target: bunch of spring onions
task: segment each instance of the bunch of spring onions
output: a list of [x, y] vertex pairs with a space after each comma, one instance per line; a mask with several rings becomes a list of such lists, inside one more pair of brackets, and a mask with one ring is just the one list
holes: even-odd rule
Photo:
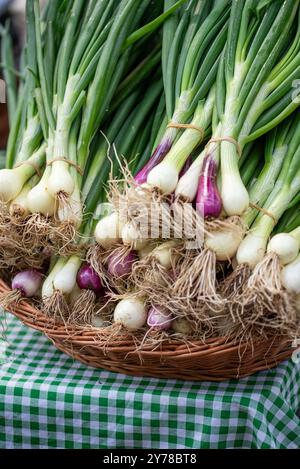
[[[60, 252], [64, 246], [74, 241], [83, 219], [83, 199], [80, 192], [86, 167], [91, 163], [90, 149], [100, 130], [112, 116], [112, 112], [135, 90], [139, 83], [140, 75], [147, 81], [159, 63], [161, 52], [160, 33], [153, 35], [167, 18], [175, 12], [185, 1], [180, 0], [164, 13], [159, 6], [153, 10], [150, 1], [87, 1], [81, 0], [60, 2], [56, 0], [49, 2], [41, 15], [38, 0], [27, 0], [27, 37], [22, 59], [18, 95], [15, 94], [14, 71], [12, 64], [11, 44], [5, 35], [3, 60], [10, 93], [11, 113], [11, 127], [7, 149], [6, 168], [0, 172], [0, 198], [2, 205], [2, 265], [24, 267], [23, 259], [29, 259], [28, 266], [41, 264], [44, 254], [50, 251]], [[76, 140], [77, 152], [70, 152], [71, 134], [78, 121]], [[95, 176], [103, 161], [94, 162], [91, 179]]]
[[[299, 65], [299, 38], [287, 34], [290, 30], [298, 32], [299, 6], [298, 2], [272, 2], [267, 5], [260, 2], [243, 2], [236, 1], [232, 3], [227, 42], [219, 67], [216, 88], [216, 105], [214, 110], [213, 129], [212, 137], [204, 150], [178, 184], [176, 194], [191, 201], [196, 197], [196, 209], [205, 218], [215, 220], [209, 224], [204, 241], [204, 247], [186, 271], [188, 279], [183, 274], [174, 285], [180, 296], [196, 297], [197, 304], [202, 303], [205, 309], [208, 303], [214, 311], [222, 309], [224, 302], [217, 289], [218, 262], [233, 258], [245, 233], [246, 228], [243, 223], [243, 215], [249, 208], [249, 193], [240, 175], [239, 162], [251, 157], [251, 153], [247, 152], [246, 145], [273, 128], [297, 108], [298, 103], [292, 101], [294, 71]], [[200, 168], [200, 175], [194, 169], [197, 164]], [[192, 181], [198, 181], [198, 186]], [[190, 191], [195, 187], [197, 191]]]
[[[86, 173], [82, 184], [81, 191], [84, 197], [86, 214], [80, 227], [75, 246], [70, 246], [69, 256], [61, 256], [54, 261], [49, 274], [43, 285], [42, 294], [45, 310], [49, 315], [54, 314], [77, 323], [85, 323], [93, 318], [107, 287], [107, 277], [111, 276], [116, 282], [124, 279], [125, 271], [136, 258], [133, 252], [123, 263], [118, 261], [119, 257], [117, 252], [111, 255], [106, 254], [106, 265], [104, 270], [94, 269], [93, 264], [97, 264], [90, 253], [94, 252], [93, 246], [89, 246], [95, 226], [99, 219], [107, 214], [110, 208], [106, 201], [106, 195], [105, 186], [101, 188], [101, 184], [113, 173], [114, 177], [120, 177], [121, 171], [117, 155], [129, 153], [130, 157], [128, 164], [133, 168], [136, 164], [137, 157], [147, 150], [148, 144], [152, 130], [156, 130], [155, 116], [159, 105], [159, 97], [162, 91], [162, 81], [160, 75], [152, 77], [154, 81], [143, 96], [143, 105], [140, 104], [144, 82], [141, 75], [138, 88], [129, 95], [118, 108], [118, 114], [114, 116], [106, 131], [99, 135], [95, 149], [90, 151], [91, 159], [90, 166], [86, 168]], [[76, 131], [71, 133], [70, 152], [76, 152]], [[129, 131], [127, 124], [128, 114], [131, 118], [132, 126]], [[134, 149], [135, 153], [130, 154], [130, 149]]]
[[173, 337], [181, 340], [229, 335], [237, 338], [283, 334], [293, 338], [299, 329], [300, 275], [300, 149], [299, 101], [295, 84], [300, 72], [300, 0], [165, 0], [161, 2], [130, 0], [50, 1], [41, 14], [37, 0], [27, 0], [27, 38], [20, 71], [15, 73], [8, 33], [3, 31], [2, 60], [9, 89], [11, 131], [7, 148], [6, 169], [0, 171], [0, 261], [5, 276], [13, 274], [12, 292], [0, 300], [4, 306], [23, 297], [41, 296], [45, 313], [61, 321], [109, 329], [112, 334], [134, 332], [155, 346], [161, 341]]
[[[205, 0], [189, 1], [184, 9], [180, 10], [177, 18], [172, 17], [165, 23], [162, 48], [162, 67], [166, 100], [166, 119], [162, 120], [158, 141], [149, 160], [142, 165], [131, 181], [129, 177], [128, 186], [120, 188], [122, 193], [113, 198], [117, 218], [125, 219], [129, 223], [121, 223], [120, 238], [126, 244], [134, 247], [143, 245], [142, 236], [135, 227], [139, 217], [132, 215], [131, 211], [126, 211], [126, 207], [141, 204], [150, 207], [153, 200], [152, 191], [144, 187], [146, 182], [152, 186], [159, 187], [163, 192], [168, 194], [174, 191], [180, 174], [191, 154], [195, 149], [210, 132], [213, 106], [215, 101], [215, 89], [214, 85], [217, 74], [217, 68], [226, 39], [230, 8], [230, 1], [222, 0], [215, 3]], [[102, 221], [97, 228], [95, 234], [97, 242], [101, 245], [106, 238], [106, 221]], [[166, 12], [173, 2], [165, 1]]]
[[[189, 8], [197, 8], [200, 2], [191, 2], [179, 20], [166, 23], [163, 44], [163, 52], [171, 45], [166, 67], [163, 65], [167, 116], [170, 126], [166, 132], [176, 129], [177, 135], [172, 145], [168, 147], [162, 161], [157, 160], [157, 150], [132, 184], [135, 195], [127, 187], [124, 192], [129, 209], [135, 201], [140, 206], [150, 190], [151, 208], [155, 207], [157, 191], [163, 196], [175, 194], [175, 205], [178, 200], [194, 203], [196, 210], [207, 222], [204, 227], [204, 243], [190, 253], [181, 243], [171, 242], [160, 235], [148, 239], [138, 234], [136, 219], [123, 224], [116, 203], [113, 215], [119, 229], [118, 242], [123, 242], [125, 247], [147, 253], [133, 267], [133, 283], [138, 290], [132, 294], [151, 297], [152, 306], [157, 310], [160, 303], [177, 317], [188, 317], [202, 329], [212, 324], [211, 318], [231, 309], [238, 297], [235, 293], [237, 282], [246, 283], [247, 275], [242, 267], [240, 254], [245, 246], [246, 255], [255, 256], [248, 243], [256, 236], [251, 232], [246, 236], [247, 229], [265, 223], [270, 227], [257, 249], [259, 257], [263, 259], [267, 241], [275, 225], [274, 219], [279, 219], [284, 213], [273, 214], [268, 205], [272, 184], [279, 186], [286, 146], [285, 137], [287, 123], [276, 127], [297, 109], [300, 100], [293, 100], [293, 83], [299, 70], [299, 1], [271, 2], [251, 1], [241, 2], [237, 1], [216, 3], [199, 26], [196, 36], [183, 33], [189, 29]], [[180, 134], [183, 113], [176, 124], [177, 113], [174, 119], [174, 103], [181, 104], [180, 83], [185, 93], [187, 83], [197, 86], [203, 85], [208, 74], [202, 75], [206, 61], [213, 57], [212, 49], [218, 62], [217, 74], [212, 79], [208, 99], [198, 90], [197, 98], [202, 97], [191, 118], [184, 122], [190, 126]], [[192, 54], [196, 57], [197, 40], [205, 29], [210, 24], [212, 50], [207, 49], [200, 64], [194, 61], [192, 71], [189, 67]], [[187, 169], [183, 167], [200, 142], [199, 131], [197, 145], [193, 145], [197, 132], [196, 126], [200, 126], [208, 139], [207, 144]], [[259, 153], [251, 144], [273, 129], [277, 129], [266, 138], [266, 163], [260, 163]], [[221, 287], [219, 281], [224, 275], [224, 264], [236, 259], [237, 269]], [[245, 292], [241, 293], [244, 312], [246, 302], [253, 308], [253, 302], [261, 306], [251, 282], [249, 287], [254, 299], [248, 300]], [[95, 235], [97, 242], [103, 246], [104, 220], [97, 227]], [[174, 197], [161, 199], [161, 210], [163, 215], [166, 203], [174, 213]], [[207, 103], [211, 101], [210, 128], [201, 121], [201, 113], [208, 115]], [[218, 15], [222, 9], [223, 20], [230, 5], [229, 24], [220, 24]], [[189, 40], [190, 50], [185, 49], [176, 57], [178, 45]], [[226, 32], [226, 47], [218, 49], [223, 32]], [[256, 170], [257, 181], [253, 184], [249, 179], [252, 170]], [[278, 148], [278, 157], [273, 161], [274, 139]], [[297, 122], [297, 114], [293, 114], [291, 122]], [[221, 291], [228, 293], [228, 283], [231, 291], [227, 298]], [[291, 135], [297, 132], [293, 126]], [[168, 28], [172, 28], [172, 34], [168, 33]], [[260, 166], [261, 174], [255, 169]], [[198, 49], [199, 59], [202, 51]], [[292, 191], [289, 196], [296, 197]], [[286, 167], [290, 163], [285, 159]]]

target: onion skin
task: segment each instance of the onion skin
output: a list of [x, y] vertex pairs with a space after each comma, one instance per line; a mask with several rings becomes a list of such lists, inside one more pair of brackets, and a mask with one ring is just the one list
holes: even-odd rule
[[138, 259], [138, 255], [135, 251], [131, 251], [122, 258], [118, 253], [113, 253], [109, 256], [108, 263], [108, 271], [111, 276], [117, 278], [125, 277], [131, 274], [133, 265]]
[[26, 270], [16, 274], [12, 281], [12, 286], [11, 284], [13, 290], [19, 290], [24, 297], [29, 298], [35, 296], [38, 292], [42, 284], [43, 274], [37, 271], [32, 269], [33, 270]]
[[167, 330], [171, 328], [172, 324], [172, 317], [170, 313], [167, 313], [162, 311], [155, 307], [152, 307], [149, 311], [147, 320], [147, 324], [150, 328], [154, 328], [160, 330]]
[[101, 293], [103, 289], [100, 277], [92, 267], [92, 266], [88, 264], [84, 264], [79, 270], [77, 274], [77, 284], [81, 290], [92, 290], [94, 293], [99, 294]]
[[204, 217], [209, 217], [218, 218], [222, 211], [222, 202], [220, 194], [216, 182], [218, 169], [215, 161], [211, 155], [207, 155], [204, 159], [201, 173], [200, 175], [198, 189], [196, 199], [196, 207], [198, 212]]
[[250, 231], [242, 241], [240, 245], [236, 254], [236, 258], [239, 265], [246, 264], [252, 269], [260, 262], [263, 260], [266, 250], [267, 245], [267, 241], [266, 237], [255, 234]]
[[167, 139], [167, 140], [163, 141], [158, 145], [150, 159], [146, 165], [138, 172], [134, 178], [135, 182], [139, 185], [141, 185], [147, 182], [147, 178], [150, 171], [157, 165], [161, 162], [170, 150], [172, 145], [172, 144], [171, 140]]
[[267, 252], [273, 252], [278, 255], [279, 258], [282, 265], [287, 265], [295, 260], [299, 252], [299, 243], [294, 237], [289, 234], [285, 233], [280, 233], [272, 237], [269, 243], [267, 248]]

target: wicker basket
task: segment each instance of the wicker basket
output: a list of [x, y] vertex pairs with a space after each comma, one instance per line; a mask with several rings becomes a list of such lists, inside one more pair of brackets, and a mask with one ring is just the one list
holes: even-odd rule
[[[221, 338], [208, 340], [206, 344], [196, 342], [188, 347], [182, 344], [165, 344], [158, 350], [153, 351], [146, 348], [137, 353], [132, 338], [123, 336], [105, 347], [99, 345], [101, 341], [101, 335], [105, 333], [105, 329], [96, 329], [71, 326], [56, 323], [31, 305], [25, 302], [21, 302], [9, 310], [25, 324], [30, 327], [43, 332], [55, 345], [60, 350], [88, 365], [95, 367], [136, 376], [147, 376], [161, 378], [172, 378], [186, 380], [200, 380], [221, 381], [248, 376], [258, 371], [274, 367], [282, 361], [290, 357], [293, 351], [290, 341], [282, 336], [252, 344], [245, 344], [237, 345], [227, 339]], [[9, 287], [0, 280], [0, 293], [9, 292]]]

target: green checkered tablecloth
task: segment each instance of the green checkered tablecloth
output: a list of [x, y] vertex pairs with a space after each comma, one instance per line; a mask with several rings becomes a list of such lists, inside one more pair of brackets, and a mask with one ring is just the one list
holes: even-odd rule
[[300, 366], [289, 360], [276, 369], [245, 379], [218, 384], [159, 380], [148, 378], [134, 378], [86, 367], [59, 352], [43, 335], [25, 327], [16, 319], [7, 314], [7, 331], [5, 339], [0, 342], [0, 448], [102, 448], [106, 449], [121, 448], [169, 449], [204, 448], [300, 448], [300, 421], [296, 413], [300, 405]]

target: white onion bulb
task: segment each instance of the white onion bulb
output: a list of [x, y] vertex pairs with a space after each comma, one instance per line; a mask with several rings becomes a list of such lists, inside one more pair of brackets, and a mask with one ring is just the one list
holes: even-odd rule
[[49, 298], [53, 295], [54, 291], [54, 286], [53, 284], [55, 276], [58, 274], [65, 264], [67, 259], [61, 258], [60, 257], [46, 278], [43, 284], [42, 289], [42, 298]]
[[[222, 161], [222, 174], [221, 193], [223, 205], [224, 209], [228, 216], [241, 215], [248, 209], [250, 200], [248, 192], [243, 183], [239, 173], [238, 169], [234, 168], [229, 165], [227, 165]], [[223, 142], [222, 147], [224, 146], [224, 153], [225, 153], [226, 147], [227, 142]], [[228, 145], [232, 147], [232, 143]], [[225, 160], [225, 154], [223, 159]]]
[[28, 178], [27, 174], [24, 170], [25, 166], [21, 166], [14, 169], [4, 169], [0, 170], [0, 200], [6, 203], [16, 198], [22, 190], [23, 186]]
[[216, 253], [217, 261], [224, 261], [232, 259], [235, 255], [243, 239], [243, 230], [236, 229], [238, 228], [233, 226], [231, 230], [229, 227], [225, 230], [213, 231], [208, 234], [205, 241], [205, 246], [209, 249]]
[[178, 172], [176, 168], [172, 165], [163, 161], [151, 170], [149, 174], [148, 173], [147, 183], [154, 187], [159, 189], [164, 194], [170, 194], [174, 192], [176, 188], [178, 181]]
[[147, 318], [147, 310], [144, 301], [140, 299], [132, 298], [128, 298], [120, 301], [117, 305], [114, 311], [114, 322], [118, 324], [122, 324], [126, 329], [133, 331], [137, 330], [141, 328], [146, 324]]
[[289, 234], [285, 233], [281, 233], [274, 236], [270, 241], [267, 248], [267, 252], [272, 252], [278, 255], [279, 258], [282, 265], [286, 265], [290, 263], [295, 260], [299, 252], [299, 243], [294, 237]]
[[49, 179], [48, 185], [48, 189], [51, 195], [55, 198], [59, 193], [63, 193], [69, 196], [71, 196], [74, 190], [75, 186], [74, 181], [69, 171], [69, 167], [68, 163], [61, 161], [56, 161], [52, 163], [51, 172]]
[[38, 184], [30, 190], [27, 197], [27, 201], [28, 207], [31, 213], [39, 213], [45, 216], [53, 216], [55, 211], [55, 199], [51, 195], [48, 190], [48, 181], [50, 173], [50, 168], [47, 168], [44, 173], [43, 176]]
[[201, 170], [202, 169], [203, 157], [198, 162], [198, 158], [194, 163], [188, 170], [179, 180], [176, 189], [175, 194], [180, 197], [189, 202], [192, 202], [196, 198]]
[[31, 188], [28, 184], [24, 184], [23, 188], [16, 198], [11, 202], [9, 209], [11, 215], [15, 215], [15, 214], [19, 215], [24, 216], [28, 215], [30, 213], [28, 205], [28, 201], [27, 197], [29, 192]]
[[250, 266], [250, 268], [254, 268], [264, 257], [266, 249], [267, 241], [266, 236], [259, 236], [254, 234], [250, 232], [243, 240], [240, 245], [237, 252], [236, 257], [239, 265], [242, 264], [246, 264]]
[[96, 242], [100, 245], [105, 249], [109, 248], [120, 241], [121, 239], [120, 233], [121, 227], [120, 221], [117, 212], [114, 212], [109, 215], [101, 219], [98, 223], [95, 229], [95, 236]]

